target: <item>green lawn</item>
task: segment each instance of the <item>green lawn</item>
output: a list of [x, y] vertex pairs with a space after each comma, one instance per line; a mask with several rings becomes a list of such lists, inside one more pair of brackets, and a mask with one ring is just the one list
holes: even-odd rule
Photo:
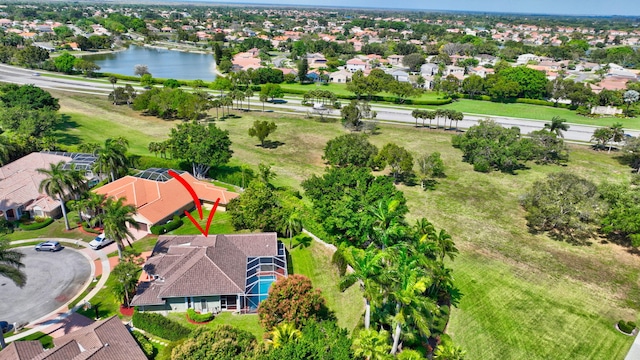
[[[228, 213], [218, 210], [215, 214], [211, 223], [211, 226], [209, 230], [209, 234], [228, 234], [237, 232], [231, 224]], [[176, 235], [184, 235], [197, 234], [200, 232], [193, 223], [185, 216], [182, 217], [184, 224], [179, 228], [169, 233], [171, 234]], [[199, 219], [198, 211], [196, 210], [191, 211], [191, 215], [198, 221], [203, 230], [206, 226], [206, 224], [210, 211], [203, 208], [203, 220]]]
[[93, 308], [85, 310], [86, 309], [80, 308], [77, 312], [93, 320], [96, 316], [96, 306], [98, 310], [98, 317], [101, 319], [105, 319], [110, 316], [117, 315], [122, 318], [123, 317], [120, 313], [121, 300], [116, 298], [111, 289], [114, 285], [116, 281], [115, 278], [110, 276], [107, 280], [103, 288], [89, 301], [92, 307]]
[[10, 241], [32, 239], [41, 239], [45, 240], [49, 238], [60, 238], [79, 239], [83, 241], [89, 241], [93, 239], [95, 235], [86, 234], [78, 229], [76, 224], [70, 221], [72, 229], [68, 231], [65, 230], [64, 219], [58, 219], [49, 225], [43, 228], [36, 230], [24, 230], [17, 228], [10, 234], [3, 235], [3, 237]]
[[210, 322], [206, 324], [198, 325], [193, 324], [187, 321], [186, 317], [186, 313], [170, 313], [167, 317], [178, 322], [187, 328], [194, 329], [200, 326], [213, 327], [224, 324], [226, 324], [234, 326], [251, 333], [260, 341], [262, 339], [264, 332], [259, 323], [258, 314], [251, 314], [235, 315], [230, 312], [223, 312], [219, 314]]
[[[569, 171], [596, 181], [630, 181], [630, 169], [619, 162], [615, 153], [595, 152], [585, 147], [572, 147], [568, 166], [542, 166], [530, 164], [531, 169], [513, 175], [493, 172], [488, 174], [474, 172], [469, 164], [461, 162], [461, 152], [451, 146], [451, 134], [403, 126], [381, 125], [377, 135], [369, 138], [379, 149], [387, 142], [393, 141], [407, 148], [415, 156], [436, 151], [440, 152], [446, 167], [447, 178], [440, 180], [435, 190], [426, 192], [415, 186], [398, 185], [405, 193], [410, 211], [409, 221], [424, 217], [451, 234], [462, 254], [453, 264], [455, 281], [465, 294], [459, 309], [453, 309], [449, 330], [455, 342], [466, 350], [468, 359], [530, 359], [561, 358], [584, 359], [595, 358], [622, 359], [633, 339], [612, 332], [613, 323], [620, 319], [635, 320], [640, 306], [640, 263], [637, 256], [624, 247], [598, 240], [587, 246], [573, 246], [529, 233], [518, 199], [534, 182], [552, 172]], [[274, 180], [277, 186], [288, 185], [300, 190], [300, 181], [323, 171], [322, 150], [329, 139], [345, 133], [339, 123], [322, 123], [309, 119], [256, 112], [216, 123], [220, 127], [230, 132], [234, 153], [231, 165], [248, 164], [255, 170], [259, 163], [270, 164], [278, 177]], [[343, 326], [352, 329], [361, 317], [361, 297], [353, 296], [355, 300], [340, 302], [335, 296], [338, 292], [330, 285], [332, 267], [314, 255], [312, 246], [307, 254], [301, 249], [293, 249], [294, 272], [310, 276], [315, 286], [321, 289]], [[123, 123], [135, 123], [144, 136], [136, 141], [143, 143], [162, 137], [157, 120], [124, 113], [116, 121], [99, 114], [91, 120], [98, 126], [127, 134], [128, 129]], [[283, 143], [276, 148], [267, 149], [257, 146], [256, 139], [247, 135], [248, 128], [258, 117], [275, 121], [279, 128], [269, 139]], [[60, 101], [70, 110], [80, 98]], [[173, 125], [165, 122], [165, 131]], [[187, 226], [175, 231], [187, 231]], [[146, 120], [150, 126], [142, 126]]]
[[18, 340], [16, 341], [30, 341], [35, 340], [40, 341], [42, 345], [45, 349], [49, 349], [54, 347], [53, 340], [54, 339], [50, 336], [41, 332], [36, 332], [32, 334]]
[[516, 103], [501, 103], [485, 101], [461, 99], [450, 104], [441, 106], [416, 106], [422, 108], [436, 109], [441, 108], [457, 110], [465, 113], [494, 115], [499, 116], [516, 117], [549, 121], [555, 116], [559, 116], [572, 123], [600, 126], [609, 126], [616, 122], [621, 122], [625, 128], [636, 129], [640, 129], [640, 118], [590, 118], [578, 115], [573, 111], [566, 109], [535, 105]]
[[[290, 253], [293, 265], [293, 273], [305, 275], [310, 278], [314, 287], [320, 289], [327, 302], [328, 307], [335, 312], [339, 325], [347, 329], [351, 332], [355, 329], [364, 313], [364, 302], [358, 286], [354, 286], [344, 292], [340, 292], [338, 287], [339, 275], [337, 268], [331, 262], [332, 253], [329, 249], [317, 242], [313, 241], [309, 247], [302, 247], [298, 242], [294, 240], [294, 248]], [[285, 241], [288, 247], [288, 240]]]

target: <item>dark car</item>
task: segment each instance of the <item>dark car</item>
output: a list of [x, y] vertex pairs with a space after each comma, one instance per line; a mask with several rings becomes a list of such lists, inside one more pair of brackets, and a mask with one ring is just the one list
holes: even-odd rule
[[6, 333], [10, 331], [12, 329], [12, 325], [5, 321], [0, 321], [0, 330], [2, 333]]
[[49, 241], [45, 242], [42, 242], [36, 245], [35, 248], [36, 251], [51, 251], [51, 252], [60, 250], [63, 248], [62, 247], [59, 242], [55, 241]]

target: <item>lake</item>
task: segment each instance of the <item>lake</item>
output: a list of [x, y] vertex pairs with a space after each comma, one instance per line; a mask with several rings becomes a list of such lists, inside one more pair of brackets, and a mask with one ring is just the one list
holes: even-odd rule
[[211, 81], [215, 79], [215, 62], [212, 54], [202, 54], [151, 48], [132, 45], [125, 50], [109, 54], [91, 55], [86, 56], [83, 58], [95, 62], [101, 69], [98, 71], [127, 75], [134, 75], [134, 67], [138, 64], [148, 65], [148, 69], [154, 78], [170, 78], [182, 80], [191, 80], [200, 79], [206, 81]]

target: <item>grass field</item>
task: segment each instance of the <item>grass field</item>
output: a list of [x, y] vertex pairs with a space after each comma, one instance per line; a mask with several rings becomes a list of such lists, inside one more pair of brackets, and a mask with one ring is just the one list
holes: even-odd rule
[[[452, 264], [457, 284], [465, 295], [458, 309], [453, 309], [449, 329], [455, 342], [467, 351], [467, 359], [623, 359], [633, 339], [613, 331], [613, 324], [619, 319], [636, 320], [640, 302], [640, 264], [636, 255], [617, 245], [598, 240], [587, 246], [575, 246], [551, 240], [543, 235], [533, 235], [528, 232], [518, 198], [537, 180], [552, 172], [571, 171], [595, 181], [629, 181], [629, 169], [617, 161], [616, 154], [597, 153], [585, 147], [572, 147], [568, 166], [539, 166], [531, 163], [531, 168], [516, 175], [497, 173], [484, 174], [473, 172], [471, 165], [461, 162], [460, 151], [451, 147], [451, 134], [404, 126], [383, 125], [371, 141], [379, 147], [392, 140], [410, 150], [414, 156], [439, 150], [445, 163], [447, 178], [441, 180], [434, 191], [425, 192], [418, 187], [400, 186], [407, 198], [410, 211], [409, 221], [424, 217], [451, 233], [462, 253]], [[234, 152], [232, 165], [249, 164], [255, 171], [258, 163], [269, 163], [278, 176], [274, 183], [300, 189], [300, 181], [323, 171], [322, 150], [327, 140], [345, 133], [339, 124], [273, 114], [252, 113], [216, 124], [229, 131]], [[60, 100], [64, 108], [92, 121], [97, 128], [109, 130], [109, 134], [128, 134], [132, 124], [143, 135], [135, 139], [137, 148], [146, 148], [145, 144], [165, 136], [172, 123], [139, 116], [123, 108], [115, 110], [117, 121], [101, 114], [111, 107], [105, 100], [90, 100], [86, 106], [73, 106], [84, 103], [80, 96]], [[284, 144], [273, 149], [259, 148], [256, 139], [247, 136], [247, 130], [258, 116], [277, 122], [278, 129], [269, 139]], [[311, 278], [315, 285], [322, 289], [333, 309], [353, 316], [340, 324], [356, 323], [361, 314], [352, 308], [361, 306], [360, 300], [342, 303], [330, 299], [330, 286], [323, 285], [323, 280]], [[294, 261], [294, 272], [305, 273], [305, 263], [317, 262], [316, 257], [304, 255]], [[99, 133], [92, 135], [97, 139], [111, 135]], [[84, 139], [83, 131], [76, 134]], [[331, 269], [328, 265], [317, 269]], [[317, 276], [326, 274], [319, 270]]]

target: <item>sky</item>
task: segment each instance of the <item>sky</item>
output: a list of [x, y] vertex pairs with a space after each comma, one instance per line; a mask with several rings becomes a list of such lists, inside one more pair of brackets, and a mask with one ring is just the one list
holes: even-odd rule
[[400, 1], [378, 0], [242, 0], [221, 0], [221, 2], [228, 3], [276, 4], [287, 5], [359, 7], [374, 8], [413, 9], [451, 11], [476, 11], [487, 12], [520, 13], [575, 15], [601, 15], [606, 16], [611, 15], [640, 16], [640, 1], [636, 0], [452, 0], [446, 1], [410, 0]]

